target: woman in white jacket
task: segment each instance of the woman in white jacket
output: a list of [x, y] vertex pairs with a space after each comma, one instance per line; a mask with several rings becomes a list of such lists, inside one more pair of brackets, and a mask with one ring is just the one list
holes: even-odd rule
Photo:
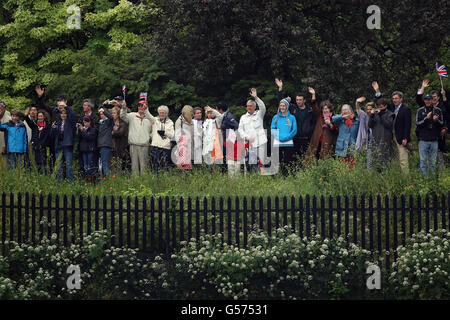
[[148, 102], [144, 100], [138, 101], [138, 112], [127, 113], [126, 105], [124, 104], [120, 112], [120, 118], [127, 123], [129, 127], [128, 138], [128, 142], [130, 145], [130, 151], [132, 171], [133, 174], [144, 173], [148, 162], [148, 156], [151, 127], [151, 123], [149, 119], [145, 118], [145, 112], [148, 107]]
[[149, 120], [152, 124], [151, 139], [151, 144], [152, 148], [151, 152], [154, 166], [156, 173], [161, 169], [164, 169], [168, 167], [169, 163], [171, 148], [171, 140], [174, 135], [174, 124], [171, 119], [168, 118], [169, 109], [166, 105], [162, 105], [157, 108], [158, 113], [158, 117], [152, 116], [147, 108], [145, 111], [145, 118]]
[[[250, 94], [255, 100], [247, 100], [247, 112], [240, 119], [238, 131], [240, 136], [249, 144], [248, 151], [245, 158], [247, 169], [250, 171], [257, 171], [260, 163], [261, 167], [264, 162], [263, 155], [264, 157], [264, 146], [268, 140], [263, 126], [263, 122], [266, 109], [264, 102], [257, 96], [257, 92], [255, 88], [252, 88]], [[257, 105], [260, 110], [255, 110]]]
[[220, 140], [221, 134], [221, 122], [223, 118], [223, 114], [221, 114], [217, 111], [213, 109], [206, 105], [205, 109], [206, 119], [203, 125], [203, 147], [202, 154], [205, 161], [208, 165], [214, 164], [218, 159], [223, 159], [222, 144]]

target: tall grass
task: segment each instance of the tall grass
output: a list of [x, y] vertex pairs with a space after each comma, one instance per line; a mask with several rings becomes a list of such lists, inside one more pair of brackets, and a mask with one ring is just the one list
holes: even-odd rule
[[[360, 195], [364, 194], [397, 195], [438, 194], [450, 192], [450, 167], [429, 177], [425, 177], [419, 172], [417, 156], [410, 158], [410, 173], [406, 174], [401, 171], [397, 161], [388, 162], [381, 172], [365, 169], [365, 159], [361, 157], [357, 159], [355, 168], [349, 170], [348, 166], [335, 159], [320, 161], [316, 164], [307, 168], [294, 170], [288, 175], [262, 176], [256, 173], [231, 178], [217, 170], [212, 170], [206, 167], [200, 167], [190, 171], [183, 171], [174, 169], [158, 174], [151, 171], [146, 174], [135, 177], [123, 172], [112, 174], [105, 180], [101, 179], [95, 184], [86, 184], [80, 178], [71, 183], [67, 182], [58, 183], [54, 174], [46, 175], [39, 174], [36, 170], [29, 170], [19, 169], [12, 171], [0, 170], [0, 192], [27, 192], [37, 194], [96, 195], [135, 196], [199, 196], [203, 197], [222, 196], [263, 196], [318, 195]], [[78, 165], [74, 164], [74, 170]]]

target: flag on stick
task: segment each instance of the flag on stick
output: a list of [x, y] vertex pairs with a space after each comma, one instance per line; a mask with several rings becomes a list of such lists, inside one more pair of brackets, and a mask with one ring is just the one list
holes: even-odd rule
[[441, 89], [443, 90], [442, 76], [443, 77], [448, 77], [448, 74], [445, 65], [439, 65], [436, 61], [436, 70], [438, 73], [440, 79], [441, 85]]
[[139, 98], [140, 100], [144, 100], [147, 101], [147, 92], [141, 92]]
[[125, 101], [126, 87], [124, 84], [122, 87], [123, 97]]

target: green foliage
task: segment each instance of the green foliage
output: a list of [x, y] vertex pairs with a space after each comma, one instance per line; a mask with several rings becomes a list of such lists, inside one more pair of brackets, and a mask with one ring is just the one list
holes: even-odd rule
[[389, 275], [389, 281], [392, 285], [390, 289], [392, 295], [398, 296], [404, 299], [441, 299], [448, 300], [450, 297], [450, 240], [449, 242], [450, 234], [447, 230], [430, 231], [429, 233], [422, 232], [414, 235], [408, 242], [405, 247], [398, 248], [398, 261], [393, 263], [393, 269]]

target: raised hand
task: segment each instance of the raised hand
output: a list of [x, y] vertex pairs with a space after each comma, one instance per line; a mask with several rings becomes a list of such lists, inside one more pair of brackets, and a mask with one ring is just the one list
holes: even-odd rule
[[431, 82], [427, 79], [426, 79], [422, 81], [422, 84], [421, 89], [423, 90], [429, 86], [429, 82]]
[[38, 97], [41, 97], [44, 93], [45, 89], [43, 89], [40, 85], [36, 85], [35, 88], [36, 94], [37, 92]]
[[256, 99], [257, 97], [257, 92], [256, 88], [251, 88], [250, 93], [251, 96]]
[[376, 93], [380, 92], [379, 86], [377, 81], [373, 81], [372, 84], [372, 86]]
[[25, 110], [24, 115], [25, 117], [28, 116], [30, 109], [30, 107], [27, 107]]
[[312, 87], [308, 87], [308, 91], [311, 95], [315, 96], [315, 91]]
[[367, 100], [366, 99], [365, 97], [360, 97], [356, 100], [357, 103], [361, 103]]
[[282, 89], [283, 83], [281, 79], [277, 78], [275, 78], [275, 82], [279, 89], [280, 90]]
[[210, 106], [205, 106], [204, 108], [205, 112], [209, 112], [213, 110], [212, 109]]
[[446, 92], [443, 88], [441, 91], [441, 95], [442, 95], [444, 101], [446, 101]]

